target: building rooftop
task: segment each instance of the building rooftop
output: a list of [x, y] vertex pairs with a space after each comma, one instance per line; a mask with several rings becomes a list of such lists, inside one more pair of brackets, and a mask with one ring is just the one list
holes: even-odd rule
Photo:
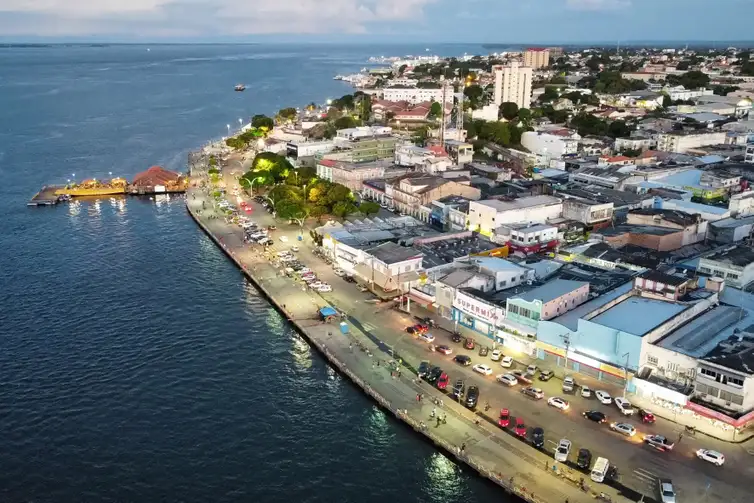
[[516, 297], [529, 302], [537, 300], [547, 303], [575, 290], [589, 284], [588, 282], [567, 280], [558, 278], [536, 288], [526, 291]]
[[685, 227], [699, 223], [698, 222], [698, 218], [694, 215], [686, 213], [681, 211], [652, 208], [644, 208], [631, 211], [628, 215], [637, 215], [659, 217], [663, 220], [669, 222]]
[[472, 255], [489, 251], [501, 246], [476, 235], [472, 235], [464, 238], [447, 239], [426, 243], [418, 244], [414, 247], [424, 255], [423, 264], [424, 269], [428, 269], [451, 263], [455, 261]]
[[367, 249], [365, 252], [384, 263], [389, 265], [406, 261], [415, 258], [421, 257], [422, 254], [412, 247], [404, 247], [392, 242], [386, 242], [375, 247]]
[[754, 224], [754, 216], [750, 216], [742, 218], [727, 218], [715, 221], [710, 223], [710, 225], [716, 228], [735, 228], [741, 226]]
[[632, 290], [633, 286], [633, 282], [627, 282], [618, 287], [595, 298], [558, 317], [554, 318], [552, 322], [558, 323], [574, 331], [578, 330], [578, 320], [599, 309], [621, 296], [626, 294]]
[[478, 273], [470, 268], [463, 268], [461, 269], [457, 269], [443, 277], [438, 280], [439, 282], [451, 287], [456, 288], [462, 285], [468, 281]]
[[470, 262], [494, 272], [505, 272], [503, 271], [519, 272], [523, 273], [527, 270], [526, 268], [502, 258], [496, 257], [471, 257]]
[[679, 286], [689, 281], [688, 278], [667, 274], [663, 273], [659, 271], [650, 270], [641, 274], [639, 277], [644, 279], [658, 283], [662, 283], [668, 285], [675, 286]]
[[678, 232], [682, 232], [682, 229], [671, 228], [645, 225], [639, 225], [623, 224], [613, 227], [608, 227], [600, 229], [594, 231], [592, 234], [606, 236], [619, 236], [626, 233], [643, 234], [662, 236], [673, 234]]
[[504, 201], [495, 199], [478, 201], [476, 203], [495, 209], [499, 212], [541, 206], [557, 204], [561, 202], [559, 198], [546, 195], [540, 195], [538, 196], [533, 196], [523, 197], [509, 201]]
[[743, 245], [730, 248], [706, 257], [704, 259], [718, 262], [725, 263], [740, 267], [745, 267], [750, 264], [754, 263], [754, 250], [750, 247]]
[[637, 296], [631, 296], [595, 317], [590, 319], [591, 322], [638, 336], [643, 336], [688, 308], [688, 305]]
[[[720, 305], [709, 310], [665, 336], [654, 344], [660, 347], [693, 357], [700, 358], [712, 351], [721, 342], [727, 339], [731, 335], [726, 329], [738, 324], [742, 318], [746, 316], [746, 311], [740, 307]], [[749, 319], [747, 323], [752, 323]]]

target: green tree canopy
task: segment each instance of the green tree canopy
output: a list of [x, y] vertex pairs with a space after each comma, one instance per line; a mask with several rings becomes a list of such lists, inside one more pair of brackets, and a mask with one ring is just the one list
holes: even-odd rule
[[617, 120], [612, 122], [608, 125], [607, 132], [608, 136], [615, 138], [622, 138], [630, 136], [632, 128], [627, 125], [625, 121]]
[[261, 152], [254, 157], [250, 171], [253, 172], [267, 172], [277, 181], [282, 181], [293, 168], [289, 161], [283, 156], [270, 152]]
[[359, 211], [365, 215], [368, 216], [376, 214], [379, 212], [380, 208], [379, 204], [375, 202], [366, 201], [361, 203], [359, 207]]
[[556, 88], [551, 86], [547, 86], [542, 94], [539, 99], [542, 102], [550, 102], [559, 99], [559, 94]]
[[331, 186], [327, 192], [327, 201], [329, 205], [333, 207], [338, 203], [342, 202], [346, 202], [351, 203], [353, 199], [352, 198], [351, 190], [347, 187], [340, 184], [336, 183]]
[[518, 116], [519, 108], [517, 104], [513, 102], [505, 102], [500, 105], [500, 113], [505, 119], [510, 121]]
[[429, 115], [432, 117], [440, 117], [442, 114], [442, 105], [438, 102], [433, 102], [430, 109]]
[[252, 127], [257, 128], [266, 128], [269, 130], [273, 129], [274, 125], [273, 119], [264, 115], [259, 114], [253, 116], [251, 122]]
[[308, 187], [307, 201], [315, 205], [327, 206], [328, 204], [327, 194], [332, 184], [325, 180], [318, 180]]
[[281, 118], [285, 120], [292, 120], [296, 118], [297, 114], [296, 109], [292, 107], [288, 107], [280, 110], [279, 111], [277, 115]]
[[357, 211], [357, 209], [353, 203], [349, 201], [340, 201], [334, 205], [332, 209], [332, 213], [337, 216], [343, 218]]
[[357, 127], [361, 123], [349, 115], [345, 115], [333, 121], [333, 125], [337, 130], [350, 128]]
[[494, 121], [490, 121], [483, 124], [479, 133], [479, 137], [502, 145], [509, 145], [511, 141], [510, 126], [506, 123]]
[[482, 98], [484, 94], [484, 90], [481, 86], [477, 85], [471, 85], [464, 88], [464, 95], [470, 103], [472, 109], [476, 109], [480, 107]]
[[571, 119], [571, 126], [576, 128], [579, 134], [583, 136], [592, 135], [603, 136], [607, 133], [608, 127], [605, 121], [591, 114], [582, 112], [578, 114]]
[[277, 215], [282, 218], [302, 221], [308, 217], [310, 211], [307, 205], [303, 201], [295, 199], [283, 199], [277, 203], [275, 208]]
[[696, 89], [705, 87], [709, 85], [710, 77], [701, 71], [693, 70], [680, 75], [667, 75], [666, 80], [669, 84], [676, 85], [681, 85], [688, 89]]

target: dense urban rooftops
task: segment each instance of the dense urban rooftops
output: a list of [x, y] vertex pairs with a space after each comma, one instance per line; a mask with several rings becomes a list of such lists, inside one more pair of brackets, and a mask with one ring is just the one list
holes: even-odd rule
[[689, 306], [682, 304], [661, 300], [636, 296], [631, 296], [588, 321], [638, 336], [643, 336], [688, 308]]

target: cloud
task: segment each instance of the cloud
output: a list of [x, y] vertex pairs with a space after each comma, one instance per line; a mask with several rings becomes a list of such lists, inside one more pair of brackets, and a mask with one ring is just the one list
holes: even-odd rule
[[597, 11], [616, 10], [631, 7], [631, 0], [567, 0], [566, 5], [569, 9], [591, 11]]
[[170, 36], [213, 36], [271, 34], [350, 34], [364, 33], [377, 24], [413, 22], [423, 19], [423, 8], [437, 0], [114, 0], [0, 0], [0, 35], [68, 36], [91, 35], [135, 35], [139, 37]]

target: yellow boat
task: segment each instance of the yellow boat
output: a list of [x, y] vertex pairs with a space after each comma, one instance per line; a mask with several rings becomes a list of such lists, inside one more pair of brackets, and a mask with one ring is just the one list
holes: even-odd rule
[[124, 178], [116, 178], [108, 181], [97, 181], [96, 179], [86, 180], [78, 184], [70, 184], [65, 187], [55, 191], [55, 195], [68, 195], [72, 197], [98, 196], [109, 195], [126, 194], [127, 182]]

